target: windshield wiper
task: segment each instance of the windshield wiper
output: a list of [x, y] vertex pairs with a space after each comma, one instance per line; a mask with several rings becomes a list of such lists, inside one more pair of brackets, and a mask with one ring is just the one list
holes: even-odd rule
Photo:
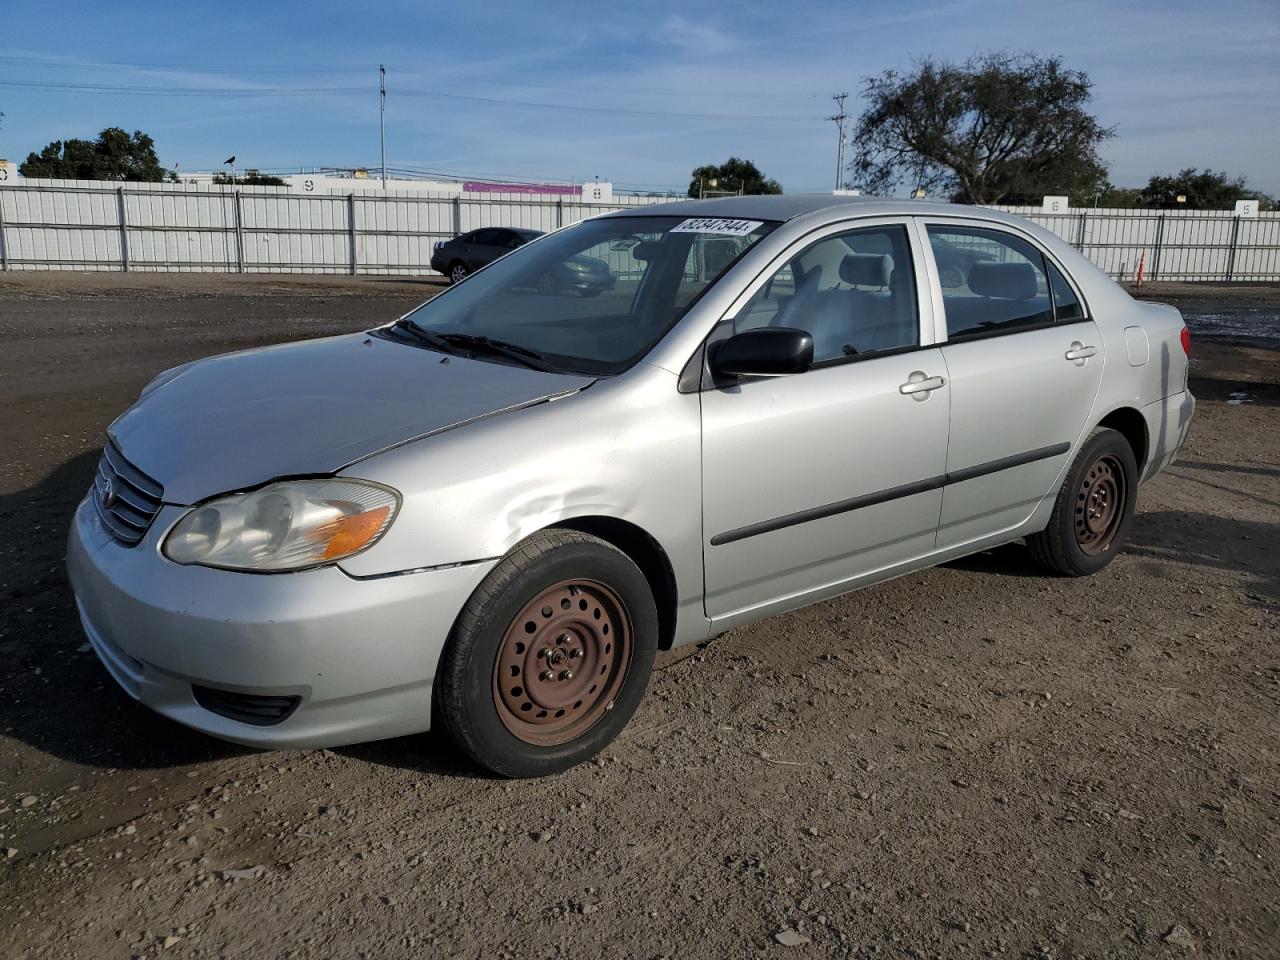
[[400, 320], [388, 327], [380, 328], [371, 332], [382, 335], [406, 337], [426, 347], [442, 353], [458, 355], [462, 352], [450, 344], [440, 336], [430, 332], [407, 320]]
[[449, 346], [468, 351], [481, 351], [507, 358], [532, 369], [547, 372], [553, 372], [557, 369], [545, 359], [543, 354], [525, 347], [483, 335], [460, 333], [448, 333], [444, 334], [427, 334], [439, 339]]
[[556, 372], [556, 368], [545, 360], [543, 355], [531, 349], [487, 336], [463, 333], [448, 333], [440, 334], [429, 331], [407, 320], [401, 320], [382, 332], [405, 336], [424, 346], [442, 353], [470, 357], [479, 352], [500, 356], [535, 370], [547, 372]]

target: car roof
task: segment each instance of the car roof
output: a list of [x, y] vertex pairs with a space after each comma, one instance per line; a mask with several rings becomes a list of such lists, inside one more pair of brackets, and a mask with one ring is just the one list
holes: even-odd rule
[[662, 204], [628, 207], [606, 215], [610, 218], [652, 216], [714, 217], [741, 219], [787, 221], [810, 216], [815, 220], [837, 220], [852, 217], [875, 216], [961, 216], [1009, 223], [1026, 224], [1022, 219], [987, 208], [922, 200], [823, 194], [793, 194], [789, 195], [758, 195], [708, 199], [685, 200]]

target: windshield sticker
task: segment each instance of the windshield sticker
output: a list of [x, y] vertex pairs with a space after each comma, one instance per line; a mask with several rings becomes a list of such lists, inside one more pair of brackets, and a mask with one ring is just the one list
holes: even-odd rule
[[745, 236], [751, 233], [762, 225], [762, 221], [719, 218], [690, 218], [671, 229], [669, 233], [702, 233], [732, 236]]

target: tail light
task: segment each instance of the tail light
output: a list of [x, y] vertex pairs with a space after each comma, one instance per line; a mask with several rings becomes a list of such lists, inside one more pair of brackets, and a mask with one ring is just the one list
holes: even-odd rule
[[1185, 326], [1181, 329], [1180, 339], [1183, 350], [1188, 358], [1191, 356], [1191, 337], [1189, 329]]

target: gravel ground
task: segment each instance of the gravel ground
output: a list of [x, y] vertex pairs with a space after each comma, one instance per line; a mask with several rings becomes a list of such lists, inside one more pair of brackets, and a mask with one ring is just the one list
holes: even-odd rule
[[481, 777], [433, 735], [332, 750], [260, 754], [212, 741], [147, 712], [118, 690], [82, 641], [62, 567], [67, 520], [92, 475], [104, 426], [160, 368], [212, 352], [361, 328], [399, 313], [439, 288], [403, 281], [8, 275], [0, 280], [0, 654], [0, 955], [40, 957], [738, 957], [743, 956], [1280, 957], [1280, 353], [1238, 342], [1199, 340], [1191, 385], [1202, 402], [1182, 461], [1143, 489], [1133, 542], [1103, 575], [1071, 581], [1039, 575], [1017, 544], [754, 625], [661, 659], [647, 699], [629, 729], [598, 761], [549, 780], [510, 783]]

